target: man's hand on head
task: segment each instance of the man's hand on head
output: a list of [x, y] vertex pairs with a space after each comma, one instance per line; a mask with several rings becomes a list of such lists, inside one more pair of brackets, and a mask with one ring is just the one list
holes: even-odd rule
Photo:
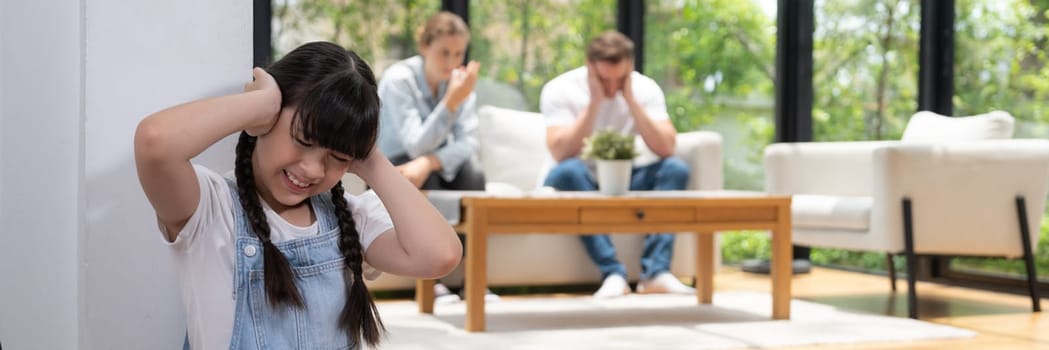
[[587, 79], [588, 87], [590, 94], [590, 103], [594, 105], [598, 104], [604, 100], [605, 96], [605, 89], [603, 84], [600, 79], [596, 66], [596, 62], [587, 61], [587, 68], [588, 74]]
[[632, 70], [623, 78], [623, 82], [621, 86], [621, 90], [624, 98], [628, 104], [636, 103], [633, 92], [632, 85]]

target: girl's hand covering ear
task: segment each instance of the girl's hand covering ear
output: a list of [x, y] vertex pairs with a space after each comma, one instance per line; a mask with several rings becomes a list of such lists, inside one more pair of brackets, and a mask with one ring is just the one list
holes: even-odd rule
[[244, 85], [244, 92], [249, 93], [256, 92], [267, 95], [266, 117], [255, 126], [245, 129], [248, 134], [252, 136], [260, 136], [268, 133], [278, 119], [281, 111], [281, 102], [282, 98], [280, 89], [277, 82], [273, 76], [261, 68], [255, 67], [253, 70], [253, 81]]

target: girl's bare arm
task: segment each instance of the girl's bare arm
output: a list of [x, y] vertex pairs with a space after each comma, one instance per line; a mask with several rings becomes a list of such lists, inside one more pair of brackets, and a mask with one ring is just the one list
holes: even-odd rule
[[370, 246], [366, 253], [365, 257], [369, 264], [380, 270], [394, 274], [419, 278], [436, 278], [446, 275], [459, 263], [462, 253], [462, 246], [455, 233], [445, 219], [430, 203], [421, 192], [397, 171], [381, 152], [376, 148], [367, 159], [355, 161], [350, 169], [369, 184], [383, 202], [389, 213], [394, 225], [394, 229], [379, 236]]
[[265, 133], [271, 128], [280, 110], [281, 96], [275, 80], [261, 69], [254, 70], [255, 81], [247, 85], [243, 93], [199, 100], [164, 109], [145, 118], [137, 127], [134, 140], [136, 166], [140, 182], [160, 221], [164, 226], [169, 240], [174, 241], [178, 233], [196, 209], [200, 195], [198, 181], [190, 160], [221, 139], [237, 131], [246, 130], [256, 135]]

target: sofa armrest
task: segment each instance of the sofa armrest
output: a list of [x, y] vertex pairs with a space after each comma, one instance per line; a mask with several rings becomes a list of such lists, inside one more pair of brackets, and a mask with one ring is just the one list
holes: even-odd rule
[[899, 141], [860, 141], [858, 142], [820, 142], [780, 143], [772, 144], [765, 148], [764, 156], [765, 178], [765, 190], [770, 193], [791, 194], [814, 194], [844, 196], [870, 196], [872, 189], [871, 181], [874, 150], [899, 143]]
[[[677, 134], [674, 156], [686, 162], [691, 172], [687, 190], [718, 190], [723, 189], [722, 139], [719, 133], [708, 131], [692, 131]], [[635, 140], [635, 147], [639, 152], [639, 156], [634, 159], [634, 164], [648, 164], [656, 161], [660, 158], [646, 146], [641, 137], [637, 136]]]
[[[902, 198], [911, 198], [916, 252], [930, 254], [999, 255], [1014, 257], [1022, 254], [1015, 197], [1025, 197], [1027, 221], [1032, 237], [1036, 243], [1049, 184], [1049, 140], [1031, 139], [1011, 139], [949, 144], [900, 144], [878, 149], [874, 152], [872, 226], [872, 232], [885, 232], [890, 238], [902, 240]], [[875, 223], [882, 223], [885, 227], [874, 227]]]
[[676, 142], [675, 156], [683, 160], [689, 165], [691, 173], [688, 189], [695, 190], [723, 190], [723, 162], [722, 139], [719, 133], [708, 131], [692, 131], [678, 134]]

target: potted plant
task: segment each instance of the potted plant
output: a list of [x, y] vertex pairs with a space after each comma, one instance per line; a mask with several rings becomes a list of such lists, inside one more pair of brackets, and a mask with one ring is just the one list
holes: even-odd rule
[[586, 159], [592, 159], [596, 161], [599, 192], [610, 195], [620, 195], [625, 193], [629, 190], [633, 159], [637, 154], [634, 148], [634, 137], [611, 130], [603, 130], [597, 132], [585, 139], [582, 157]]

